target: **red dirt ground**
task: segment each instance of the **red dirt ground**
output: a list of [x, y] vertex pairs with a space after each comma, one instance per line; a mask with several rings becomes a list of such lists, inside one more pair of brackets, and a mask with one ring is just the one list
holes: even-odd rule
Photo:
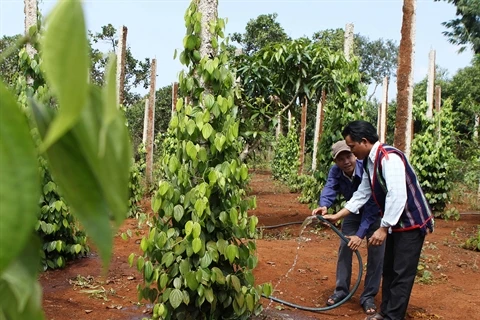
[[[94, 252], [88, 257], [71, 263], [63, 270], [45, 272], [39, 277], [43, 288], [43, 305], [47, 319], [54, 320], [126, 319], [131, 320], [151, 317], [151, 306], [144, 301], [138, 302], [136, 286], [143, 280], [139, 273], [128, 265], [127, 258], [133, 252], [140, 253], [139, 242], [147, 227], [138, 228], [138, 220], [127, 219], [115, 238], [114, 252], [108, 274], [102, 274], [100, 259]], [[445, 221], [437, 219], [435, 232], [427, 236], [421, 263], [432, 273], [432, 284], [415, 283], [408, 310], [408, 319], [480, 319], [480, 253], [459, 248], [459, 244], [475, 234], [480, 221], [480, 211], [462, 215], [459, 221]], [[271, 282], [277, 297], [303, 306], [323, 307], [328, 296], [332, 293], [335, 283], [335, 271], [337, 250], [339, 239], [332, 230], [310, 225], [299, 239], [300, 224], [286, 227], [263, 230], [262, 238], [257, 241], [259, 263], [254, 272], [258, 283]], [[258, 216], [260, 225], [274, 225], [287, 222], [302, 221], [311, 214], [308, 207], [297, 202], [298, 194], [291, 193], [282, 185], [272, 180], [268, 172], [256, 172], [252, 173], [251, 194], [257, 196], [257, 209], [250, 212]], [[315, 313], [290, 308], [262, 299], [265, 311], [255, 319], [273, 320], [278, 319], [334, 319], [341, 318], [364, 319], [365, 315], [358, 302], [361, 286], [351, 300], [339, 307], [330, 311]], [[133, 232], [133, 237], [125, 241], [119, 235], [129, 229]], [[365, 245], [361, 248], [362, 258], [366, 259]], [[298, 252], [297, 263], [291, 267]], [[380, 292], [375, 301], [380, 301]], [[355, 264], [352, 269], [359, 270]]]

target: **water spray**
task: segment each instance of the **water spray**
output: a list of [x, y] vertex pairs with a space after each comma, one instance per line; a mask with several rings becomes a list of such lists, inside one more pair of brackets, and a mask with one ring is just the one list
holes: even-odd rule
[[[354, 295], [360, 284], [363, 274], [363, 264], [361, 256], [358, 250], [354, 250], [355, 253], [358, 259], [359, 270], [357, 279], [352, 289], [346, 297], [334, 304], [329, 306], [321, 307], [311, 307], [303, 306], [290, 302], [283, 300], [273, 296], [267, 296], [263, 295], [261, 296], [270, 300], [277, 302], [287, 306], [302, 310], [308, 311], [317, 312], [325, 311], [333, 309], [341, 305], [350, 299]], [[349, 242], [349, 239], [338, 230], [331, 222], [327, 220], [321, 215], [315, 216], [310, 216], [305, 219], [302, 224], [302, 232], [305, 227], [312, 223], [315, 218], [322, 222], [326, 224], [339, 236], [341, 240], [347, 243]], [[263, 227], [264, 228], [270, 228], [299, 223], [301, 222], [292, 222], [290, 223], [280, 225]]]

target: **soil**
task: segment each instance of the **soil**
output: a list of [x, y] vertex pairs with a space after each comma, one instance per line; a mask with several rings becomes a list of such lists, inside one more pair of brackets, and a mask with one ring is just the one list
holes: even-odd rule
[[[151, 305], [137, 299], [137, 285], [142, 282], [142, 276], [134, 268], [130, 268], [127, 259], [132, 252], [140, 253], [139, 243], [144, 233], [148, 232], [148, 226], [140, 226], [136, 219], [127, 219], [115, 237], [113, 255], [108, 272], [102, 272], [101, 261], [93, 249], [88, 257], [69, 263], [65, 269], [45, 272], [39, 277], [43, 288], [43, 305], [47, 319], [55, 320], [112, 319], [126, 319], [131, 320], [151, 317]], [[432, 277], [418, 277], [411, 296], [407, 319], [480, 319], [480, 253], [463, 249], [459, 245], [475, 234], [480, 224], [480, 212], [461, 213], [460, 221], [444, 221], [437, 218], [435, 232], [427, 236], [420, 264]], [[275, 289], [274, 296], [302, 306], [322, 307], [334, 288], [337, 250], [340, 239], [332, 230], [318, 224], [308, 226], [299, 238], [301, 224], [275, 228], [263, 229], [257, 243], [259, 263], [254, 272], [257, 283], [270, 282]], [[250, 213], [258, 216], [260, 226], [270, 226], [290, 222], [303, 221], [311, 212], [307, 205], [301, 204], [297, 201], [298, 194], [290, 193], [287, 188], [272, 179], [268, 172], [254, 171], [250, 185], [250, 193], [257, 197], [257, 208]], [[277, 319], [336, 319], [341, 318], [364, 319], [365, 315], [359, 303], [361, 285], [352, 298], [341, 306], [329, 311], [315, 313], [288, 307], [262, 298], [264, 312], [254, 319], [272, 320]], [[128, 230], [132, 230], [132, 237], [124, 241], [120, 235]], [[360, 251], [365, 262], [366, 251], [364, 243]], [[149, 202], [145, 200], [144, 209], [151, 211]], [[354, 258], [353, 271], [358, 270], [358, 265]], [[381, 291], [376, 298], [377, 306], [380, 301]], [[351, 282], [357, 279], [355, 271]]]

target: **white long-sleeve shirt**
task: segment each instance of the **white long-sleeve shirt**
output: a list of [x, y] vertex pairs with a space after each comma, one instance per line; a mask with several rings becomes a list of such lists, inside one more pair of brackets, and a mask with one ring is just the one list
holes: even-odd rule
[[[405, 165], [402, 159], [397, 154], [389, 153], [388, 158], [383, 156], [382, 163], [382, 175], [385, 181], [387, 190], [384, 214], [381, 223], [381, 227], [391, 227], [397, 224], [405, 208], [407, 201], [407, 191]], [[356, 213], [368, 200], [372, 194], [372, 190], [370, 186], [374, 172], [374, 165], [380, 142], [376, 142], [373, 146], [369, 154], [367, 163], [368, 169], [368, 175], [364, 173], [362, 177], [362, 181], [357, 190], [353, 195], [351, 199], [346, 203], [345, 208], [352, 213]]]

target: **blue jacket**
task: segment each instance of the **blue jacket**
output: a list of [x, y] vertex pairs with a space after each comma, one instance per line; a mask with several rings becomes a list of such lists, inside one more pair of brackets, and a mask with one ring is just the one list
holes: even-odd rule
[[[353, 194], [361, 183], [363, 171], [363, 164], [361, 160], [356, 160], [356, 166], [353, 181], [351, 181], [344, 175], [342, 171], [337, 165], [333, 165], [330, 170], [328, 176], [327, 181], [321, 193], [319, 201], [319, 206], [331, 207], [335, 201], [338, 194], [342, 195], [346, 201], [350, 200]], [[371, 197], [365, 205], [360, 210], [360, 214], [362, 214], [361, 222], [356, 234], [359, 237], [363, 239], [371, 225], [380, 219], [379, 209], [372, 197]]]

